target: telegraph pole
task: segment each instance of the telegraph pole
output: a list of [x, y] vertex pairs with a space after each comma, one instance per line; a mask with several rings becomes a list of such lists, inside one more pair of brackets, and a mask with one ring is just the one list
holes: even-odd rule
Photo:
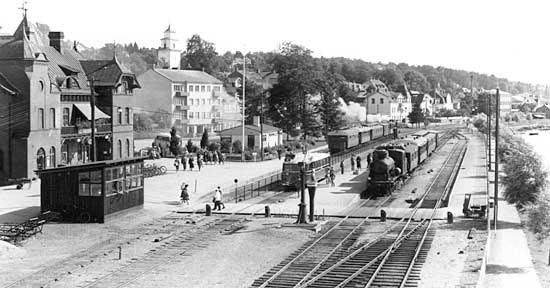
[[499, 184], [498, 180], [499, 172], [499, 159], [498, 155], [499, 133], [499, 125], [500, 109], [500, 105], [499, 88], [496, 88], [496, 115], [495, 138], [495, 172], [494, 201], [494, 229], [497, 230], [498, 212], [498, 188]]
[[492, 169], [491, 162], [491, 100], [492, 96], [490, 92], [487, 97], [488, 97], [488, 117], [487, 115], [488, 121], [488, 153], [489, 167], [489, 171], [493, 170]]
[[246, 87], [245, 89], [246, 83], [246, 79], [245, 81], [246, 75], [246, 54], [243, 54], [243, 68], [242, 85], [243, 89], [242, 108], [242, 129], [241, 158], [242, 162], [246, 161], [245, 160], [245, 143], [244, 145], [245, 139], [245, 93]]
[[94, 86], [94, 82], [96, 81], [93, 77], [89, 80], [90, 82], [90, 88], [91, 92], [90, 96], [91, 116], [91, 130], [92, 146], [90, 158], [92, 162], [96, 161], [96, 147], [95, 126], [95, 99]]
[[261, 105], [260, 112], [260, 139], [261, 157], [262, 162], [264, 159], [264, 144], [263, 135], [264, 137], [263, 130], [263, 94], [260, 94]]

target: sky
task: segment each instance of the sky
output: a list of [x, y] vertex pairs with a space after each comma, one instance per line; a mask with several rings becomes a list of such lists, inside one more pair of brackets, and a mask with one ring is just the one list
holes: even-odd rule
[[[355, 58], [371, 62], [388, 62], [438, 66], [477, 72], [534, 84], [550, 84], [550, 1], [546, 0], [382, 0], [341, 0], [337, 1], [289, 0], [264, 1], [260, 0], [157, 0], [153, 1], [105, 0], [27, 0], [28, 17], [30, 21], [49, 25], [52, 30], [64, 32], [66, 39], [75, 40], [85, 45], [99, 48], [105, 43], [136, 43], [140, 46], [159, 48], [164, 29], [170, 24], [179, 40], [177, 48], [184, 49], [186, 40], [195, 34], [214, 44], [218, 53], [222, 54], [228, 51], [275, 51], [282, 42], [290, 41], [312, 50], [314, 56]], [[0, 5], [0, 33], [13, 33], [22, 18], [22, 0], [1, 0]]]

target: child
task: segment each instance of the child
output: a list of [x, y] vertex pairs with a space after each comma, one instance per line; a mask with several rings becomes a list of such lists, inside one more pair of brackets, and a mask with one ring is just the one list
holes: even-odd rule
[[183, 203], [187, 203], [188, 206], [189, 204], [189, 197], [188, 188], [188, 184], [182, 184], [181, 193], [180, 197], [183, 205]]
[[176, 172], [177, 173], [179, 171], [180, 163], [178, 158], [176, 158], [173, 165], [175, 166]]

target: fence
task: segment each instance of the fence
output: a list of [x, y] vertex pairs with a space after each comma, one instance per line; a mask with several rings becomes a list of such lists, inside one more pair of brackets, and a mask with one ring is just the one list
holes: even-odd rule
[[[282, 170], [278, 170], [276, 171], [247, 180], [244, 184], [236, 184], [228, 186], [222, 187], [223, 195], [223, 200], [225, 203], [234, 201], [236, 203], [259, 196], [263, 193], [270, 191], [273, 187], [278, 187], [281, 180], [282, 174]], [[208, 193], [207, 192], [206, 197], [213, 197], [215, 191], [212, 191]]]

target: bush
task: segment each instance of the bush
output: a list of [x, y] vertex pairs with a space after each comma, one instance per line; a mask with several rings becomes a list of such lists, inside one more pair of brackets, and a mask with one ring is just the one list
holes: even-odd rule
[[508, 115], [507, 114], [504, 118], [505, 123], [506, 122], [509, 122], [511, 119], [512, 118]]
[[237, 141], [234, 141], [232, 145], [233, 151], [233, 153], [242, 153], [242, 144], [240, 140], [235, 140]]
[[208, 151], [216, 151], [220, 149], [220, 143], [216, 142], [213, 142], [209, 143], [208, 147]]
[[516, 122], [519, 122], [519, 116], [516, 114], [515, 113], [512, 117], [512, 120]]
[[245, 152], [245, 160], [252, 160], [253, 158], [252, 152], [253, 154], [253, 152], [249, 150], [248, 150], [246, 151]]
[[532, 120], [532, 114], [530, 113], [528, 113], [526, 117], [527, 120]]
[[231, 146], [231, 142], [228, 140], [223, 139], [225, 140], [220, 143], [220, 151], [223, 153], [229, 153], [230, 151]]

